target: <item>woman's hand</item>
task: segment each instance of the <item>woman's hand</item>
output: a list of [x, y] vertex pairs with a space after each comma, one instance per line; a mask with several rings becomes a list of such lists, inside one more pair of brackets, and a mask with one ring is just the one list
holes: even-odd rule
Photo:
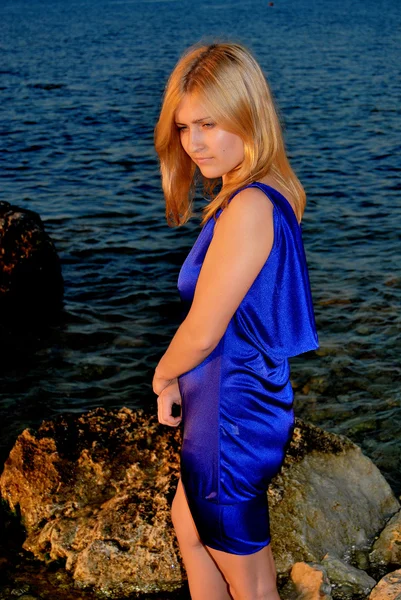
[[158, 421], [163, 424], [175, 427], [181, 423], [182, 416], [172, 417], [172, 405], [177, 404], [181, 406], [182, 401], [177, 379], [175, 380], [171, 384], [164, 388], [157, 399], [158, 405]]

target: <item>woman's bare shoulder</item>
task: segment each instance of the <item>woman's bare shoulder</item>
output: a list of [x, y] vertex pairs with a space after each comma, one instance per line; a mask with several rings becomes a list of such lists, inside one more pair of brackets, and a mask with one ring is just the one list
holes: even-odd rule
[[256, 187], [250, 187], [239, 191], [231, 200], [227, 206], [222, 212], [216, 223], [216, 228], [220, 222], [228, 221], [234, 219], [244, 223], [252, 221], [262, 221], [266, 223], [272, 222], [273, 204], [264, 192]]

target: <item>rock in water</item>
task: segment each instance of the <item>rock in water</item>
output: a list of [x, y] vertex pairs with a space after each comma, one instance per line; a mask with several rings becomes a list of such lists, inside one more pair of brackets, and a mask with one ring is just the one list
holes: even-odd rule
[[293, 566], [290, 574], [290, 578], [293, 588], [291, 597], [301, 600], [332, 600], [331, 586], [324, 568], [320, 565], [312, 563], [308, 564], [303, 562], [297, 563]]
[[47, 321], [58, 313], [62, 305], [64, 287], [59, 258], [52, 241], [44, 229], [44, 225], [37, 213], [26, 209], [22, 209], [5, 202], [0, 202], [0, 321], [5, 322], [9, 325], [14, 321], [28, 323], [39, 318]]
[[369, 557], [372, 564], [378, 565], [389, 564], [401, 566], [401, 510], [397, 514], [392, 517], [383, 530], [374, 545]]
[[372, 588], [376, 585], [376, 581], [372, 578], [364, 571], [356, 568], [348, 564], [331, 554], [327, 554], [324, 558], [321, 563], [325, 569], [329, 579], [330, 583], [335, 585], [337, 595], [341, 595], [341, 598], [347, 598], [351, 599], [356, 598], [367, 598]]
[[278, 573], [287, 573], [295, 562], [320, 562], [327, 552], [343, 557], [356, 548], [369, 546], [377, 532], [381, 530], [386, 522], [400, 507], [389, 485], [378, 469], [369, 458], [362, 454], [361, 449], [345, 436], [335, 435], [298, 420], [282, 471], [273, 481], [269, 489], [269, 497], [272, 539], [272, 549]]
[[[70, 415], [42, 424], [36, 435], [26, 429], [19, 437], [6, 462], [0, 481], [1, 495], [12, 510], [20, 513], [27, 532], [24, 548], [43, 561], [63, 560], [78, 586], [94, 588], [107, 597], [124, 597], [134, 592], [171, 591], [182, 586], [185, 576], [170, 518], [170, 506], [179, 475], [180, 428], [168, 428], [157, 423], [156, 416], [124, 409], [109, 412], [100, 408], [80, 416]], [[388, 518], [399, 509], [399, 505], [387, 483], [373, 463], [347, 438], [331, 434], [297, 419], [296, 426], [283, 469], [269, 487], [273, 553], [279, 574], [288, 574], [294, 563], [304, 561], [319, 562], [328, 551], [341, 557], [354, 546], [363, 545], [381, 529]], [[317, 589], [330, 597], [330, 588], [319, 574]]]
[[146, 417], [142, 411], [134, 412], [126, 409], [111, 413], [99, 408], [78, 418], [74, 416], [64, 416], [54, 422], [44, 422], [35, 437], [26, 429], [19, 437], [6, 463], [0, 482], [1, 495], [13, 510], [19, 508], [27, 534], [23, 547], [43, 561], [64, 560], [66, 568], [80, 587], [93, 587], [107, 597], [123, 598], [135, 592], [171, 591], [182, 586], [183, 579], [176, 539], [171, 526], [169, 505], [179, 476], [178, 433], [159, 425], [155, 418]]
[[379, 581], [377, 585], [372, 591], [369, 597], [369, 600], [400, 600], [401, 596], [401, 570], [398, 570], [388, 574]]

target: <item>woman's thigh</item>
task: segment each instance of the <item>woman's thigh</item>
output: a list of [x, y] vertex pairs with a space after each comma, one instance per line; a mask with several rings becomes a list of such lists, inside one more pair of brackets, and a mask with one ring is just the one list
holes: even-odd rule
[[213, 558], [229, 584], [234, 600], [279, 600], [276, 584], [276, 570], [270, 544], [257, 552], [249, 555], [239, 555], [228, 553], [205, 546]]
[[194, 521], [187, 502], [184, 489], [180, 478], [177, 485], [177, 489], [172, 503], [171, 512], [172, 521], [179, 541], [181, 544], [185, 544], [185, 546], [195, 546], [203, 545], [201, 541]]
[[191, 571], [191, 564], [201, 550], [207, 555], [229, 585], [230, 592], [234, 600], [279, 600], [276, 588], [276, 572], [270, 544], [255, 553], [247, 555], [239, 555], [223, 552], [203, 545], [188, 505], [183, 486], [180, 478], [172, 506], [172, 519], [184, 560]]

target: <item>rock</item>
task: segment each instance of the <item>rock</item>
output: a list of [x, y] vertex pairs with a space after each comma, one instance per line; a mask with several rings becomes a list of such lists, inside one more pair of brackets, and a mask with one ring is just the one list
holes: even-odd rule
[[369, 594], [372, 588], [376, 585], [376, 581], [365, 572], [352, 566], [335, 556], [327, 554], [320, 563], [326, 571], [331, 584], [336, 585], [336, 597], [340, 596], [345, 599], [357, 597], [366, 598]]
[[47, 321], [57, 314], [62, 306], [63, 292], [63, 281], [59, 259], [53, 243], [44, 229], [44, 225], [38, 214], [32, 211], [13, 206], [6, 202], [0, 202], [0, 320], [9, 326], [12, 321], [28, 323], [33, 320], [39, 318]]
[[353, 550], [352, 555], [352, 561], [354, 565], [359, 569], [365, 571], [370, 568], [369, 551], [366, 547], [362, 549], [357, 549]]
[[299, 562], [294, 565], [291, 570], [290, 577], [292, 583], [294, 587], [294, 599], [301, 600], [332, 600], [331, 590], [331, 586], [325, 570], [321, 565], [310, 563]]
[[380, 580], [374, 588], [369, 596], [369, 600], [400, 600], [401, 596], [401, 570], [398, 570], [388, 574]]
[[133, 412], [128, 409], [108, 412], [100, 408], [78, 418], [73, 415], [66, 415], [53, 422], [44, 422], [35, 437], [28, 429], [20, 435], [6, 462], [0, 481], [1, 494], [12, 510], [20, 511], [27, 535], [23, 547], [45, 562], [65, 560], [65, 569], [71, 573], [77, 585], [83, 588], [93, 587], [108, 597], [125, 597], [136, 592], [171, 591], [182, 586], [183, 576], [177, 544], [171, 525], [169, 504], [178, 478], [179, 460], [178, 450], [179, 432], [159, 425], [154, 417], [146, 417], [142, 411]]
[[370, 560], [372, 564], [386, 564], [401, 565], [401, 511], [393, 516], [387, 524], [374, 544], [373, 549], [369, 556]]
[[[170, 518], [170, 505], [179, 475], [180, 428], [169, 428], [158, 424], [156, 416], [124, 409], [109, 412], [100, 408], [80, 416], [64, 415], [52, 422], [44, 422], [36, 434], [26, 429], [19, 437], [6, 462], [0, 481], [1, 496], [11, 509], [20, 513], [26, 530], [24, 548], [44, 562], [63, 561], [78, 587], [91, 588], [107, 597], [119, 598], [138, 592], [168, 592], [180, 588], [186, 580]], [[370, 460], [347, 438], [322, 431], [297, 419], [296, 426], [282, 471], [269, 486], [269, 497], [272, 531], [272, 547], [278, 573], [283, 578], [295, 563], [304, 561], [318, 563], [327, 552], [342, 556], [357, 544], [365, 545], [400, 507], [387, 483]], [[330, 598], [328, 587], [323, 592]], [[326, 585], [324, 577], [319, 585]]]
[[6, 557], [4, 557], [0, 556], [0, 575], [1, 573], [1, 572], [6, 570], [9, 566], [9, 562]]
[[29, 588], [29, 586], [25, 584], [19, 587], [11, 589], [11, 597], [19, 599], [20, 598], [26, 597], [27, 592]]
[[319, 563], [328, 552], [340, 557], [359, 547], [369, 545], [377, 532], [381, 530], [384, 524], [400, 507], [388, 483], [370, 459], [363, 455], [359, 447], [345, 437], [326, 432], [314, 426], [298, 420], [282, 471], [269, 486], [269, 499], [273, 554], [275, 558], [278, 573], [288, 573], [294, 563], [305, 561]]

